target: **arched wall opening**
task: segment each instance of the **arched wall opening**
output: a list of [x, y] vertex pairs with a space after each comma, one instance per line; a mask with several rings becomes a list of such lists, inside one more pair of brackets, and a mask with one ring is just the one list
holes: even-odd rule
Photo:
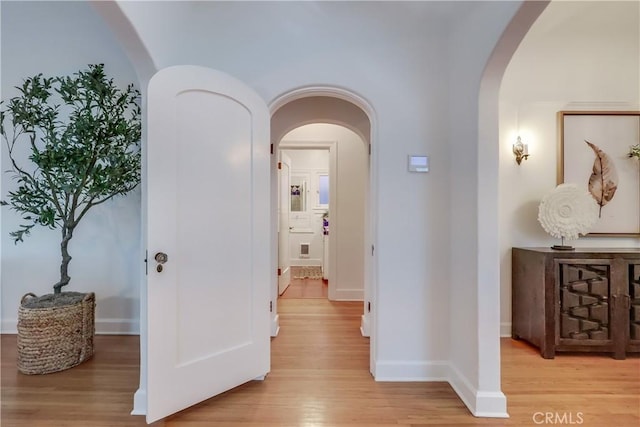
[[[640, 111], [640, 2], [558, 2], [551, 3], [532, 27], [510, 62], [502, 81], [500, 92], [500, 215], [501, 285], [502, 291], [501, 312], [501, 336], [510, 336], [512, 324], [511, 313], [511, 248], [516, 247], [547, 247], [556, 243], [556, 239], [546, 233], [537, 220], [538, 206], [542, 197], [557, 185], [558, 153], [558, 125], [557, 112], [562, 111]], [[570, 243], [576, 247], [601, 248], [624, 247], [640, 247], [640, 237], [588, 235]], [[510, 149], [519, 136], [528, 144], [530, 158], [521, 165], [516, 163]], [[620, 151], [620, 166], [628, 167], [632, 165], [624, 153]], [[553, 61], [540, 61], [540, 58], [558, 58]], [[597, 68], [584, 65], [598, 63]], [[633, 207], [632, 198], [625, 200]], [[562, 55], [569, 50], [573, 55]]]
[[499, 326], [500, 322], [500, 312], [496, 309], [500, 303], [499, 196], [499, 96], [503, 75], [513, 55], [533, 24], [550, 2], [548, 0], [538, 2], [524, 2], [509, 23], [492, 52], [484, 71], [480, 85], [478, 105], [478, 129], [477, 152], [478, 177], [477, 186], [478, 214], [477, 259], [478, 273], [477, 290], [478, 336], [483, 338], [478, 341], [478, 367], [477, 390], [474, 398], [459, 393], [473, 414], [477, 416], [494, 417], [508, 417], [506, 410], [506, 399], [501, 391]]
[[367, 114], [357, 105], [346, 100], [330, 96], [312, 95], [308, 97], [294, 99], [272, 111], [271, 130], [272, 142], [279, 143], [283, 136], [295, 128], [312, 123], [328, 123], [343, 126], [357, 133], [366, 143], [370, 143], [371, 123]]
[[[331, 266], [324, 270], [328, 280], [327, 298], [333, 301], [364, 301], [364, 236], [366, 215], [365, 200], [367, 192], [369, 172], [368, 145], [359, 134], [344, 126], [330, 123], [310, 123], [295, 128], [282, 137], [275, 155], [280, 157], [278, 164], [280, 179], [285, 181], [289, 179], [281, 174], [289, 168], [292, 184], [302, 184], [301, 204], [295, 206], [297, 210], [289, 212], [293, 204], [282, 202], [289, 199], [289, 192], [280, 187], [280, 204], [279, 255], [288, 253], [288, 258], [280, 258], [278, 269], [284, 274], [278, 278], [283, 281], [280, 285], [285, 285], [287, 266]], [[327, 176], [329, 185], [328, 204], [319, 204], [319, 175]], [[324, 214], [328, 215], [329, 233], [323, 237], [322, 222]], [[304, 242], [308, 243], [308, 254], [300, 256], [299, 245]], [[325, 256], [329, 263], [324, 264]], [[282, 228], [286, 221], [288, 227]]]
[[[371, 149], [375, 132], [373, 110], [368, 103], [358, 96], [342, 89], [314, 87], [295, 90], [279, 97], [270, 103], [272, 113], [271, 124], [271, 140], [274, 154], [278, 152], [279, 145], [283, 137], [291, 131], [302, 126], [314, 123], [320, 123], [338, 125], [348, 129], [358, 135], [364, 144], [365, 155], [368, 157], [364, 199], [364, 237], [361, 250], [364, 261], [362, 275], [364, 279], [363, 312], [361, 323], [362, 335], [371, 337], [370, 352], [373, 367], [375, 333], [372, 326], [374, 324], [371, 314], [367, 309], [375, 298], [375, 257], [371, 255], [370, 248], [374, 246], [375, 238], [375, 165], [374, 156], [375, 150]], [[272, 156], [271, 179], [271, 210], [272, 218], [277, 218], [278, 185], [277, 168], [277, 156]], [[277, 265], [278, 242], [276, 221], [272, 221], [272, 264]], [[277, 304], [272, 321], [272, 335], [276, 335], [278, 329]], [[272, 300], [277, 302], [278, 292], [277, 279], [272, 284]]]

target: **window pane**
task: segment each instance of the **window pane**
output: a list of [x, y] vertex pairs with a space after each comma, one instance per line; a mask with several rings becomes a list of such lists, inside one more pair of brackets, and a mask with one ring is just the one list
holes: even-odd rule
[[319, 205], [329, 205], [329, 175], [319, 175]]

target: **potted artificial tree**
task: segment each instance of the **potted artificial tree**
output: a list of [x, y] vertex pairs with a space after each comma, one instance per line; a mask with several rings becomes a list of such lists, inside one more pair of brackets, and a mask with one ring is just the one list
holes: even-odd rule
[[18, 314], [18, 370], [28, 374], [40, 374], [59, 371], [82, 363], [93, 355], [95, 293], [63, 292], [62, 288], [69, 284], [70, 242], [78, 225], [90, 209], [120, 195], [127, 194], [140, 183], [140, 151], [141, 123], [139, 102], [140, 94], [131, 84], [121, 90], [105, 74], [103, 65], [99, 63], [66, 77], [45, 77], [41, 74], [26, 79], [18, 89], [20, 94], [8, 100], [0, 111], [0, 133], [5, 141], [11, 165], [10, 172], [17, 185], [1, 203], [22, 214], [22, 225], [10, 234], [17, 244], [37, 225], [59, 229], [61, 233], [61, 255], [60, 278], [53, 286], [53, 293], [37, 297], [32, 293], [22, 298]]

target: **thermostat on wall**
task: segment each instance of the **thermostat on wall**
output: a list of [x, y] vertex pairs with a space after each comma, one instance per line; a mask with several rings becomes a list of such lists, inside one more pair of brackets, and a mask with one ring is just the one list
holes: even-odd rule
[[422, 155], [408, 155], [408, 170], [411, 172], [429, 172], [429, 157]]

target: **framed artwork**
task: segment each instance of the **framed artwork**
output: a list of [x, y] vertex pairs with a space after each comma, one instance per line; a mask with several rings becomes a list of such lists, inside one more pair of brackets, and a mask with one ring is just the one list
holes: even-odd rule
[[599, 206], [599, 218], [590, 236], [640, 236], [640, 159], [629, 155], [632, 146], [640, 143], [640, 111], [559, 111], [558, 116], [558, 126], [559, 134], [557, 183], [574, 183], [590, 192]]

